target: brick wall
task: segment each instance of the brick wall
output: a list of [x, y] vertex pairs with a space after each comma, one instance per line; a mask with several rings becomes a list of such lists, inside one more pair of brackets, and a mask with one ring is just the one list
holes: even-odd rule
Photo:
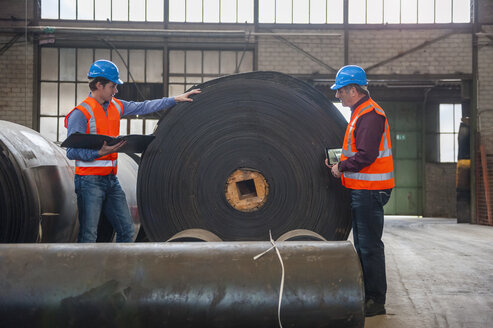
[[491, 0], [478, 0], [478, 21], [481, 23], [489, 23], [489, 24], [493, 23], [493, 1]]
[[[297, 30], [284, 30], [283, 32], [307, 33], [307, 36], [281, 36], [285, 41], [279, 39], [271, 36], [261, 36], [258, 40], [258, 70], [272, 70], [282, 72], [288, 74], [312, 74], [316, 73], [325, 74], [334, 73], [334, 71], [329, 69], [324, 65], [318, 63], [302, 52], [294, 48], [293, 45], [303, 50], [327, 65], [337, 70], [344, 64], [344, 43], [343, 33], [340, 31]], [[309, 33], [320, 33], [335, 34], [328, 36], [310, 36]]]
[[[472, 73], [472, 38], [471, 34], [458, 33], [454, 34], [418, 50], [371, 70], [370, 74], [452, 74], [461, 73], [468, 74]], [[365, 30], [349, 31], [349, 63], [367, 67], [373, 65], [441, 36], [451, 31], [442, 29], [432, 30], [416, 30], [388, 30], [384, 31], [372, 30]], [[333, 73], [322, 65], [312, 60], [305, 54], [286, 43], [273, 37], [259, 37], [259, 70], [275, 70], [289, 74]], [[304, 30], [305, 33], [316, 32], [337, 34], [341, 36], [285, 36], [285, 38], [329, 66], [337, 69], [344, 65], [344, 44], [343, 31], [337, 30], [330, 31]], [[295, 32], [304, 32], [299, 30]]]
[[[472, 73], [472, 55], [471, 44], [472, 38], [471, 34], [454, 34], [403, 56], [390, 62], [371, 70], [370, 74], [439, 74]], [[369, 67], [427, 42], [437, 38], [449, 32], [445, 30], [416, 30], [389, 30], [385, 31], [365, 30], [351, 31], [349, 37], [349, 62], [365, 67]]]
[[[0, 58], [0, 120], [5, 120], [32, 127], [33, 95], [33, 48], [30, 42], [26, 44], [22, 36], [18, 41], [7, 50]], [[0, 43], [5, 43], [11, 40], [12, 36], [0, 36]]]
[[[493, 41], [486, 37], [480, 37], [478, 41], [480, 45], [478, 52], [478, 87], [479, 91], [478, 98], [478, 129], [481, 134], [481, 138], [486, 148], [487, 154], [493, 154]], [[493, 34], [493, 26], [483, 28], [484, 32]]]
[[11, 19], [20, 20], [19, 23], [24, 23], [23, 21], [26, 16], [26, 11], [28, 20], [33, 17], [33, 0], [28, 0], [26, 9], [26, 2], [17, 0], [2, 0], [1, 2], [0, 19]]
[[[493, 42], [490, 38], [480, 36], [478, 40], [478, 128], [480, 135], [478, 142], [484, 145], [487, 164], [487, 168], [489, 172], [488, 180], [491, 188], [493, 184], [493, 179], [491, 175], [492, 169], [493, 147]], [[476, 210], [477, 208], [476, 218], [478, 223], [487, 224], [487, 211], [486, 202], [493, 203], [493, 199], [486, 199], [485, 194], [483, 175], [483, 164], [478, 153], [476, 156], [477, 161], [475, 173], [476, 173]], [[482, 32], [493, 34], [493, 25], [488, 26], [483, 26]], [[491, 9], [493, 12], [493, 5]]]

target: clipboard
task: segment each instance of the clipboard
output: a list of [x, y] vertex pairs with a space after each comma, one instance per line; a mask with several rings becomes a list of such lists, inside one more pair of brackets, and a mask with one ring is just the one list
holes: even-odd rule
[[118, 150], [118, 152], [127, 153], [140, 153], [144, 152], [150, 143], [154, 140], [155, 136], [153, 135], [130, 135], [114, 137], [103, 135], [95, 134], [73, 133], [61, 144], [61, 147], [76, 148], [82, 148], [99, 150], [103, 145], [105, 141], [111, 146], [123, 140], [127, 142], [123, 147]]

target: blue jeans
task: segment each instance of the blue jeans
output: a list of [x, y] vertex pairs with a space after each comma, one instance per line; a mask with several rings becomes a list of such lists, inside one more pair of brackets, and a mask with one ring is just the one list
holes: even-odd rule
[[75, 190], [77, 197], [80, 227], [78, 237], [78, 243], [96, 242], [98, 225], [101, 213], [104, 213], [116, 232], [116, 242], [133, 242], [134, 227], [128, 207], [125, 195], [116, 176], [112, 174], [104, 176], [90, 175], [75, 175]]
[[384, 221], [384, 213], [383, 206], [388, 202], [392, 189], [385, 190], [351, 190], [352, 201], [351, 202], [354, 245], [360, 259], [363, 271], [366, 300], [372, 299], [377, 303], [385, 304], [387, 285], [386, 281], [385, 262], [384, 245], [381, 239], [383, 231]]

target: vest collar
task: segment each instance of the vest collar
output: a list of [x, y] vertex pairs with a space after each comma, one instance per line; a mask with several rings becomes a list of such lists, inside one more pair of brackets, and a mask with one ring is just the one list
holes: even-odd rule
[[355, 108], [356, 109], [362, 104], [370, 99], [370, 97], [365, 95], [362, 99], [360, 99], [357, 103], [352, 106], [351, 107], [351, 112], [354, 112]]
[[92, 98], [92, 94], [90, 91], [88, 98], [90, 98], [94, 100], [95, 102], [96, 103], [100, 105], [106, 112], [107, 110], [108, 105], [109, 107], [109, 103], [110, 102], [106, 101], [101, 105], [93, 96]]

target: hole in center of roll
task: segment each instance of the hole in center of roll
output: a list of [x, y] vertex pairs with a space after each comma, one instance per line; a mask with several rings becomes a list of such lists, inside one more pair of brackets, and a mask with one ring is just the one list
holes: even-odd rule
[[265, 204], [268, 195], [269, 187], [264, 176], [259, 172], [253, 169], [246, 168], [242, 168], [236, 170], [230, 174], [226, 182], [225, 189], [225, 197], [229, 204], [236, 210], [244, 212], [251, 212], [260, 209]]
[[257, 197], [257, 194], [254, 181], [253, 179], [247, 179], [249, 180], [245, 180], [237, 182], [236, 181], [236, 185], [238, 190], [238, 195], [240, 200], [243, 199]]

